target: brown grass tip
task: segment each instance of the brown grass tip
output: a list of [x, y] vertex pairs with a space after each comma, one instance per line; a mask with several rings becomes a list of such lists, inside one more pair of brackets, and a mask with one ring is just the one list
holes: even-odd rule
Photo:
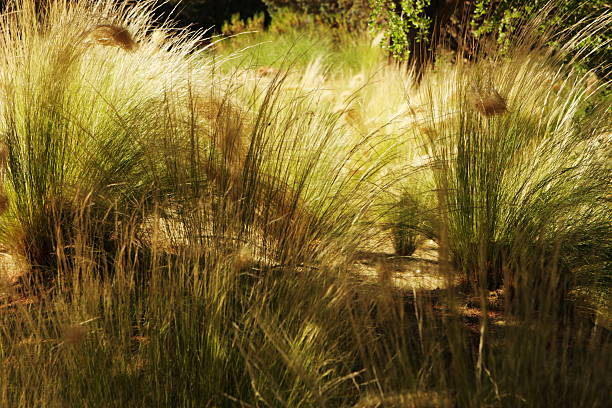
[[93, 30], [89, 32], [87, 36], [90, 41], [105, 46], [112, 46], [121, 48], [126, 51], [134, 51], [137, 45], [130, 32], [124, 27], [113, 25], [97, 25]]
[[494, 90], [488, 91], [483, 91], [479, 89], [472, 92], [469, 98], [472, 105], [480, 114], [487, 117], [504, 114], [508, 111], [506, 101], [504, 97], [500, 95], [498, 91]]
[[270, 77], [278, 75], [280, 71], [276, 68], [268, 66], [262, 66], [257, 69], [257, 74], [262, 77]]

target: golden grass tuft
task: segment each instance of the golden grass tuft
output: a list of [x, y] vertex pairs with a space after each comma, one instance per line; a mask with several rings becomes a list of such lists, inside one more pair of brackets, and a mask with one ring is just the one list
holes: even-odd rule
[[89, 41], [105, 46], [112, 46], [121, 48], [126, 51], [130, 52], [135, 50], [137, 45], [129, 31], [125, 28], [120, 26], [103, 24], [105, 25], [97, 25], [93, 30], [88, 33], [87, 37]]
[[399, 408], [444, 408], [454, 406], [454, 403], [446, 396], [437, 392], [432, 391], [426, 392], [420, 392], [385, 395], [367, 395], [361, 399], [353, 408], [376, 408], [380, 407]]
[[2, 142], [4, 141], [0, 142], [0, 174], [5, 169], [6, 169], [8, 161], [9, 153], [8, 145], [4, 142]]

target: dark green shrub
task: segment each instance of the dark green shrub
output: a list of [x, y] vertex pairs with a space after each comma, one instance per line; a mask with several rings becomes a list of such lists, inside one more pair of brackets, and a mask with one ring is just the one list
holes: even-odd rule
[[239, 13], [232, 15], [231, 20], [225, 22], [222, 27], [221, 31], [223, 35], [229, 36], [245, 32], [250, 32], [263, 31], [265, 23], [265, 18], [264, 13], [259, 13], [250, 18], [242, 19]]
[[333, 26], [337, 26], [351, 30], [366, 28], [370, 11], [369, 0], [268, 0], [263, 0], [269, 8], [272, 13], [283, 8], [293, 11], [315, 15], [320, 17], [322, 21]]
[[[485, 41], [493, 40], [507, 47], [510, 35], [520, 29], [524, 28], [524, 22], [541, 15], [537, 22], [541, 31], [559, 31], [559, 26], [563, 24], [569, 27], [567, 35], [572, 35], [580, 32], [588, 21], [610, 10], [610, 6], [603, 0], [584, 1], [576, 0], [551, 2], [543, 0], [528, 1], [524, 0], [479, 0], [472, 2], [461, 0], [373, 0], [370, 25], [373, 30], [385, 32], [383, 43], [393, 57], [410, 60], [414, 66], [417, 80], [421, 77], [423, 68], [434, 61], [436, 48], [444, 44], [468, 57], [474, 56]], [[580, 64], [589, 68], [601, 67], [610, 59], [610, 32], [601, 31], [585, 38], [581, 45], [582, 49], [586, 48], [590, 51], [581, 59]], [[604, 74], [604, 68], [600, 68], [600, 74]]]

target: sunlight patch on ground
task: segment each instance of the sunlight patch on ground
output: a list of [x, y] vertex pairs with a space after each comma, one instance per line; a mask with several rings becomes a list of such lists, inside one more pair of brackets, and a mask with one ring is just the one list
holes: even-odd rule
[[356, 274], [368, 282], [376, 282], [388, 284], [398, 289], [405, 290], [428, 290], [445, 289], [457, 285], [460, 280], [455, 276], [449, 276], [440, 270], [438, 260], [438, 247], [432, 240], [427, 240], [420, 245], [412, 256], [407, 257], [395, 256], [389, 244], [382, 243], [376, 248], [370, 248], [366, 251], [359, 251], [356, 256], [355, 267]]

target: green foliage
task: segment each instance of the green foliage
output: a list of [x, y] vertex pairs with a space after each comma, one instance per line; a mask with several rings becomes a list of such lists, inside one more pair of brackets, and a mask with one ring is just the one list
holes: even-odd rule
[[221, 31], [222, 35], [229, 36], [245, 32], [264, 31], [264, 25], [265, 17], [263, 13], [258, 13], [252, 17], [245, 20], [241, 18], [240, 14], [236, 14], [232, 15], [231, 19], [223, 24]]
[[[472, 34], [477, 38], [482, 38], [493, 35], [501, 45], [508, 48], [511, 35], [523, 26], [525, 22], [536, 17], [540, 13], [544, 12], [545, 17], [538, 20], [538, 29], [542, 32], [559, 32], [562, 25], [568, 27], [567, 35], [574, 35], [584, 28], [592, 19], [610, 11], [610, 4], [604, 0], [581, 1], [577, 0], [551, 2], [547, 0], [526, 1], [522, 0], [479, 0], [474, 3], [470, 25]], [[612, 51], [611, 39], [609, 31], [599, 32], [584, 38], [579, 47], [590, 50], [587, 57], [581, 58], [580, 65], [584, 68], [598, 68], [601, 75], [605, 76], [604, 71], [609, 72], [609, 61]]]
[[369, 14], [369, 7], [368, 0], [268, 0], [264, 0], [273, 14], [284, 8], [297, 12], [315, 15], [319, 16], [324, 23], [350, 30], [361, 30], [366, 28], [367, 19]]
[[277, 9], [287, 7], [297, 11], [301, 11], [314, 14], [318, 13], [335, 11], [338, 6], [338, 0], [265, 0], [266, 4], [273, 9]]
[[[375, 31], [384, 31], [383, 45], [393, 56], [402, 59], [407, 59], [410, 54], [410, 45], [411, 41], [415, 40], [419, 42], [427, 43], [431, 32], [431, 18], [424, 13], [426, 7], [431, 4], [431, 0], [406, 0], [399, 2], [392, 0], [372, 0], [372, 13], [370, 19], [370, 25]], [[410, 38], [411, 34], [416, 38]]]
[[347, 32], [321, 23], [320, 18], [316, 16], [292, 11], [288, 9], [280, 9], [273, 13], [273, 18], [269, 27], [265, 30], [238, 36], [220, 41], [215, 46], [215, 50], [223, 57], [235, 56], [231, 60], [224, 64], [223, 68], [247, 67], [285, 69], [290, 60], [292, 68], [305, 69], [315, 61], [320, 60], [323, 70], [333, 66], [333, 75], [338, 76], [351, 72], [356, 73], [364, 69], [369, 70], [378, 64], [383, 56], [379, 47], [372, 46], [368, 34], [364, 32]]
[[[546, 0], [529, 1], [523, 0], [479, 0], [474, 2], [457, 2], [454, 19], [440, 27], [443, 36], [453, 32], [453, 41], [446, 41], [451, 44], [461, 41], [457, 34], [473, 39], [475, 44], [486, 41], [491, 38], [507, 48], [512, 34], [525, 27], [525, 22], [532, 20], [543, 12], [545, 17], [538, 19], [538, 29], [542, 32], [559, 32], [561, 25], [569, 26], [568, 31], [564, 35], [570, 36], [577, 33], [594, 18], [609, 10], [609, 5], [605, 0], [585, 1], [578, 0], [550, 2]], [[383, 46], [387, 48], [390, 54], [401, 59], [410, 58], [410, 43], [414, 41], [427, 43], [432, 34], [438, 10], [426, 10], [432, 4], [431, 0], [373, 0], [370, 27], [375, 31], [383, 31], [385, 40]], [[584, 38], [582, 48], [588, 49], [588, 57], [581, 59], [581, 64], [588, 68], [600, 68], [600, 73], [604, 76], [611, 54], [609, 29]], [[475, 51], [462, 49], [458, 51]]]

